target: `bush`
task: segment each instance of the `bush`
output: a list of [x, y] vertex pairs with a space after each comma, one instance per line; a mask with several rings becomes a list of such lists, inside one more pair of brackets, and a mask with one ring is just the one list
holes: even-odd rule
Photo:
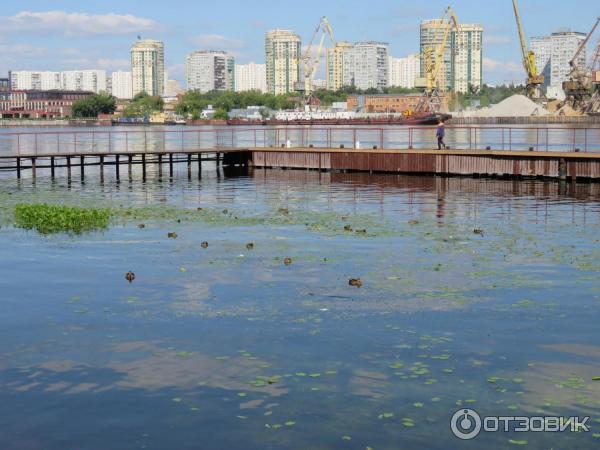
[[84, 118], [96, 118], [100, 114], [111, 114], [115, 112], [116, 108], [116, 99], [113, 97], [105, 93], [99, 93], [101, 94], [96, 94], [75, 102], [72, 107], [72, 113], [73, 117]]

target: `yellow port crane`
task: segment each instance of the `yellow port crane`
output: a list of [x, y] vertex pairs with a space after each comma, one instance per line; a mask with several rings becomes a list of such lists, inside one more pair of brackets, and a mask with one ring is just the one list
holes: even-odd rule
[[563, 84], [563, 90], [566, 96], [566, 100], [573, 109], [582, 111], [586, 109], [589, 101], [592, 95], [592, 79], [595, 62], [592, 60], [592, 67], [588, 68], [580, 68], [577, 62], [583, 50], [586, 46], [600, 23], [600, 17], [598, 17], [594, 25], [589, 33], [581, 43], [573, 58], [569, 62], [571, 69], [568, 78]]
[[540, 99], [541, 95], [540, 90], [540, 86], [544, 84], [545, 79], [544, 75], [538, 73], [535, 54], [528, 46], [517, 2], [517, 0], [513, 0], [513, 7], [519, 35], [524, 68], [527, 74], [526, 87], [526, 95], [530, 98], [536, 100]]
[[[329, 37], [331, 48], [335, 48], [336, 44], [333, 29], [327, 17], [323, 16], [321, 19], [314, 32], [302, 59], [304, 72], [304, 93], [307, 103], [309, 103], [312, 95], [315, 76], [322, 57], [322, 53], [325, 47], [326, 38]], [[313, 55], [313, 49], [315, 44], [315, 40], [320, 32], [321, 36], [315, 53]]]
[[[460, 27], [457, 16], [453, 9], [449, 6], [445, 11], [443, 18], [441, 20], [443, 34], [440, 43], [435, 47], [429, 46], [423, 48], [421, 57], [423, 61], [424, 73], [424, 78], [417, 81], [416, 86], [424, 88], [424, 93], [416, 109], [417, 112], [424, 112], [439, 113], [441, 108], [441, 97], [445, 90], [445, 83], [442, 83], [441, 78], [444, 65], [444, 57], [450, 34], [453, 28], [457, 33], [457, 39], [460, 39]], [[456, 51], [454, 47], [451, 51]]]

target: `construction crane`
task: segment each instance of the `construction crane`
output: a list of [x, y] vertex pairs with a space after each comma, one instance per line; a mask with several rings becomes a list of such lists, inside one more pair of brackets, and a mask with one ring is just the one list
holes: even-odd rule
[[[423, 60], [425, 78], [418, 81], [417, 86], [424, 88], [424, 93], [416, 109], [417, 112], [424, 112], [439, 113], [441, 108], [442, 101], [441, 97], [445, 90], [445, 86], [441, 83], [441, 76], [444, 60], [444, 56], [451, 30], [456, 30], [458, 39], [460, 39], [460, 28], [456, 14], [451, 7], [448, 7], [441, 21], [443, 26], [442, 31], [443, 33], [441, 41], [437, 47], [425, 47], [421, 56]], [[456, 51], [454, 47], [451, 51]]]
[[[306, 104], [310, 104], [312, 98], [314, 81], [317, 70], [322, 57], [322, 53], [325, 47], [326, 38], [328, 37], [332, 48], [336, 46], [333, 29], [327, 18], [324, 15], [321, 19], [314, 32], [302, 59], [304, 72], [304, 93]], [[313, 55], [313, 49], [315, 44], [315, 40], [320, 32], [321, 36], [315, 53]]]
[[528, 46], [517, 2], [517, 0], [513, 0], [513, 5], [520, 41], [524, 68], [527, 74], [526, 87], [526, 94], [530, 99], [539, 100], [541, 96], [540, 90], [540, 86], [544, 84], [545, 79], [543, 75], [538, 73], [535, 54]]
[[593, 92], [592, 97], [586, 109], [586, 113], [590, 115], [600, 115], [600, 38], [597, 43], [593, 58], [592, 59], [591, 69], [592, 79], [592, 90]]
[[600, 23], [600, 17], [598, 17], [593, 27], [586, 37], [581, 43], [575, 54], [569, 63], [571, 68], [568, 78], [563, 84], [563, 90], [566, 96], [566, 101], [574, 110], [583, 112], [587, 107], [592, 94], [592, 76], [594, 61], [589, 69], [586, 67], [582, 69], [578, 66], [577, 62], [582, 52], [585, 48]]

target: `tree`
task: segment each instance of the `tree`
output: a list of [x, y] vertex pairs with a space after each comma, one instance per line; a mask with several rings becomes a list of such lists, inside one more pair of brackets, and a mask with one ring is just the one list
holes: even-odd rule
[[227, 110], [220, 108], [215, 111], [213, 118], [217, 120], [227, 120], [228, 118], [228, 114]]
[[147, 117], [157, 112], [162, 112], [164, 107], [164, 102], [160, 96], [149, 96], [145, 91], [137, 94], [125, 109], [123, 114], [127, 117]]
[[97, 118], [99, 114], [111, 114], [115, 112], [116, 108], [116, 99], [104, 92], [93, 95], [75, 102], [72, 107], [72, 113], [73, 117], [84, 118]]

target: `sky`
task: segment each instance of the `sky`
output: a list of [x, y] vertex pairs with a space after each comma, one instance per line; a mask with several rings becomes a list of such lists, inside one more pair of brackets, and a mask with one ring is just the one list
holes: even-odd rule
[[[236, 56], [237, 63], [264, 62], [264, 35], [270, 29], [281, 28], [291, 29], [298, 33], [306, 45], [322, 16], [327, 16], [333, 27], [337, 41], [377, 40], [389, 43], [391, 56], [400, 57], [419, 52], [419, 24], [423, 20], [441, 17], [450, 2], [462, 23], [481, 23], [484, 27], [484, 81], [491, 84], [522, 80], [524, 76], [511, 0], [429, 0], [425, 2], [394, 0], [305, 0], [301, 1], [245, 0], [208, 1], [202, 0], [157, 1], [153, 0], [52, 0], [20, 0], [16, 2], [5, 2], [0, 10], [0, 78], [10, 70], [64, 70], [83, 69], [130, 70], [129, 49], [139, 36], [165, 41], [165, 64], [171, 79], [184, 80], [185, 56], [195, 50], [225, 50]], [[571, 0], [567, 1], [519, 0], [527, 36], [545, 35], [562, 28], [588, 33], [600, 11], [598, 0]]]

